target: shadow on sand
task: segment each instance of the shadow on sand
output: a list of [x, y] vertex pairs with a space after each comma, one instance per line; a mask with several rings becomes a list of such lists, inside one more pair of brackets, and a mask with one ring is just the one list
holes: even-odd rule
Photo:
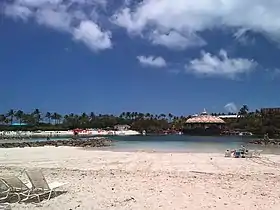
[[[8, 197], [7, 199], [1, 202], [0, 201], [0, 205], [2, 203], [26, 203], [24, 204], [33, 203], [39, 203], [43, 201], [44, 201], [48, 200], [49, 194], [49, 193], [44, 194], [46, 195], [41, 195], [40, 197], [40, 201], [39, 201], [37, 197], [33, 197], [32, 199], [29, 199], [25, 201], [19, 201], [17, 196]], [[68, 192], [66, 191], [55, 191], [55, 194], [53, 191], [51, 196], [50, 199], [56, 198], [54, 197], [58, 197]], [[25, 197], [21, 197], [22, 200]], [[0, 208], [1, 210], [1, 205]]]

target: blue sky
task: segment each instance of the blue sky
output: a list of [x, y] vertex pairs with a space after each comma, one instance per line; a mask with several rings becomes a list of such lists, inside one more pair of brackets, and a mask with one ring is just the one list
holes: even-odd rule
[[173, 113], [177, 115], [185, 115], [200, 112], [205, 108], [210, 112], [224, 112], [237, 110], [243, 104], [247, 104], [252, 109], [279, 106], [280, 68], [279, 52], [280, 32], [280, 4], [278, 0], [265, 1], [247, 0], [245, 4], [242, 0], [229, 0], [224, 2], [212, 0], [179, 0], [175, 1], [163, 0], [145, 0], [138, 3], [127, 0], [111, 2], [104, 0], [9, 0], [0, 2], [0, 39], [1, 99], [0, 112], [5, 112], [11, 108], [29, 111], [38, 108], [44, 112], [48, 111], [65, 113], [72, 112], [76, 113], [89, 112], [118, 114], [124, 111], [131, 111], [161, 113]]

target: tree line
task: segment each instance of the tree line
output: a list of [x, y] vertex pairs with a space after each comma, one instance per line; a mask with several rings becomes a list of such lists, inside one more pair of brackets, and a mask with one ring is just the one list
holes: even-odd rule
[[258, 136], [263, 136], [264, 134], [268, 134], [270, 138], [271, 137], [279, 138], [280, 136], [280, 112], [276, 111], [275, 113], [274, 111], [267, 113], [263, 113], [259, 110], [258, 109], [254, 111], [249, 110], [248, 106], [247, 105], [243, 105], [238, 113], [239, 116], [243, 116], [236, 119], [227, 119], [228, 129], [246, 131], [252, 132], [254, 134]]
[[[95, 114], [94, 112], [78, 114], [71, 113], [69, 114], [63, 115], [56, 112], [48, 112], [44, 113], [37, 109], [30, 113], [27, 113], [21, 110], [11, 110], [4, 114], [0, 114], [0, 123], [1, 127], [0, 130], [14, 130], [18, 129], [33, 130], [65, 130], [77, 128], [94, 128], [111, 129], [118, 124], [127, 124], [131, 126], [131, 128], [140, 131], [145, 130], [148, 132], [157, 132], [168, 129], [179, 130], [184, 129], [186, 120], [192, 116], [176, 116], [171, 113], [165, 114], [156, 114], [136, 112], [124, 112], [117, 116], [106, 114]], [[226, 119], [225, 120], [227, 124], [226, 129], [233, 130], [248, 131], [258, 135], [262, 135], [267, 133], [271, 136], [278, 136], [280, 132], [280, 113], [262, 113], [258, 110], [250, 111], [247, 105], [243, 105], [237, 113], [210, 113], [214, 116], [235, 114], [239, 116], [238, 118]], [[20, 124], [25, 123], [28, 125], [20, 126], [9, 126], [15, 122]]]
[[[0, 121], [1, 129], [8, 130], [24, 129], [27, 130], [65, 130], [77, 128], [93, 128], [112, 129], [115, 125], [120, 124], [126, 124], [131, 125], [132, 129], [139, 130], [146, 130], [150, 132], [154, 132], [171, 128], [176, 129], [181, 129], [183, 126], [186, 118], [183, 116], [175, 116], [171, 113], [167, 114], [157, 114], [134, 112], [123, 112], [118, 116], [106, 114], [95, 114], [94, 112], [88, 113], [76, 114], [72, 113], [64, 115], [54, 112], [53, 113], [49, 112], [44, 113], [37, 109], [30, 113], [26, 113], [21, 110], [16, 110], [10, 109], [6, 114], [0, 114]], [[15, 122], [23, 126], [11, 126]]]

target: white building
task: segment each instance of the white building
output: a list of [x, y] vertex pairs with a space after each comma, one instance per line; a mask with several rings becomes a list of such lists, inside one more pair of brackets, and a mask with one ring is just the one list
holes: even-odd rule
[[115, 128], [113, 129], [121, 131], [125, 130], [129, 130], [131, 126], [127, 125], [117, 125], [113, 127]]
[[236, 115], [221, 115], [217, 117], [220, 117], [218, 118], [225, 119], [236, 119], [242, 116]]

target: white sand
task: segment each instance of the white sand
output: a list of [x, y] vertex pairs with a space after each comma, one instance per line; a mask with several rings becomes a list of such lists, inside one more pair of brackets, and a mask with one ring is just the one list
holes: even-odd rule
[[48, 201], [43, 201], [37, 204], [12, 204], [13, 209], [51, 209], [66, 210], [73, 209], [87, 210], [92, 209], [96, 210], [107, 209], [131, 209], [135, 210], [156, 209], [176, 210], [183, 209], [196, 210], [200, 209], [233, 210], [280, 210], [280, 156], [272, 155], [266, 155], [258, 159], [242, 159], [224, 158], [223, 154], [165, 153], [153, 153], [137, 152], [133, 153], [98, 151], [93, 151], [67, 147], [45, 147], [43, 148], [24, 148], [0, 149], [0, 164], [1, 170], [0, 175], [7, 174], [14, 174], [26, 181], [27, 179], [21, 171], [26, 168], [41, 168], [48, 181], [59, 181], [71, 183], [60, 189], [68, 192]]

